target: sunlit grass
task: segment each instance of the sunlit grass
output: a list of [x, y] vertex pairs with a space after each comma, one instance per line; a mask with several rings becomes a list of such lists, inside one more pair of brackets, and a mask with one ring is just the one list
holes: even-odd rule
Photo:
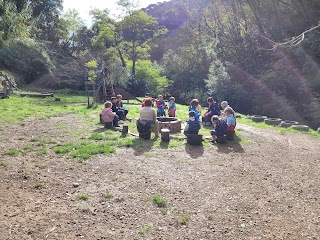
[[113, 153], [115, 152], [115, 148], [114, 146], [107, 143], [100, 143], [98, 144], [86, 141], [85, 142], [75, 143], [68, 143], [64, 145], [60, 146], [56, 146], [53, 151], [58, 154], [69, 154], [73, 157], [79, 159], [79, 161], [86, 160], [97, 154], [108, 154]]
[[[0, 122], [5, 123], [14, 124], [21, 123], [29, 117], [33, 116], [34, 117], [43, 119], [51, 117], [59, 116], [68, 113], [86, 115], [95, 110], [87, 109], [85, 105], [66, 104], [62, 102], [54, 101], [54, 98], [46, 98], [42, 99], [25, 97], [20, 97], [17, 95], [12, 95], [9, 99], [5, 99], [1, 101], [0, 112], [4, 112], [7, 114], [0, 114]], [[70, 97], [71, 100], [74, 97]]]

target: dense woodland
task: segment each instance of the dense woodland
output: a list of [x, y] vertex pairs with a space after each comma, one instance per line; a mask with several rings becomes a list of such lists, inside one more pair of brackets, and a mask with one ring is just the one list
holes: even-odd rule
[[175, 0], [151, 5], [144, 9], [140, 9], [135, 0], [120, 0], [118, 3], [122, 10], [122, 16], [115, 18], [109, 10], [92, 9], [91, 14], [93, 21], [89, 28], [74, 10], [69, 10], [62, 15], [62, 0], [0, 0], [0, 74], [14, 78], [19, 85], [28, 84], [33, 86], [51, 89], [67, 88], [83, 90], [85, 81], [95, 79], [100, 65], [103, 61], [112, 72], [112, 83], [124, 88], [138, 96], [163, 94], [175, 96], [178, 102], [185, 103], [196, 97], [205, 102], [206, 96], [211, 95], [218, 101], [227, 100], [238, 112], [261, 114], [304, 122], [315, 128], [320, 126], [320, 28], [315, 28], [320, 22], [320, 0]]

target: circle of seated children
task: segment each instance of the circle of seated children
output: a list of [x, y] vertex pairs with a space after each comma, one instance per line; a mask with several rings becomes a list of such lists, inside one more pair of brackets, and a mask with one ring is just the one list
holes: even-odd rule
[[[220, 106], [214, 101], [212, 97], [207, 98], [208, 107], [202, 119], [205, 126], [213, 126], [214, 130], [211, 131], [212, 141], [214, 142], [225, 136], [229, 140], [233, 140], [234, 136], [234, 132], [236, 125], [236, 121], [234, 111], [229, 105], [227, 101], [221, 102], [222, 113], [220, 110]], [[168, 105], [166, 105], [162, 95], [159, 95], [156, 101], [157, 113], [153, 108], [153, 98], [146, 98], [142, 104], [142, 107], [140, 111], [140, 117], [137, 122], [137, 128], [139, 133], [144, 134], [154, 132], [157, 138], [159, 134], [159, 124], [156, 117], [166, 116], [166, 110], [167, 108], [169, 117], [175, 117], [176, 110], [176, 106], [174, 97], [170, 97]], [[118, 95], [117, 97], [112, 97], [110, 102], [106, 102], [105, 106], [100, 115], [101, 121], [104, 123], [106, 128], [118, 127], [119, 120], [124, 121], [128, 112], [125, 108], [122, 102], [122, 96]], [[184, 132], [185, 135], [198, 135], [201, 125], [200, 123], [201, 109], [198, 99], [194, 99], [190, 102], [189, 113], [189, 118], [185, 127]]]

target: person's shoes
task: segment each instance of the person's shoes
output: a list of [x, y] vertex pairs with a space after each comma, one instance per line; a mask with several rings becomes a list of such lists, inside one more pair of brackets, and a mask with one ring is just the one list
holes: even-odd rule
[[120, 119], [119, 124], [123, 124], [124, 122], [125, 121], [121, 120]]

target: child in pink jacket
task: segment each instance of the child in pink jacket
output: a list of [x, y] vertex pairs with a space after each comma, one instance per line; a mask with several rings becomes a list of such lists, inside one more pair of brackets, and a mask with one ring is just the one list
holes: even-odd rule
[[105, 103], [105, 107], [102, 111], [100, 115], [101, 117], [101, 121], [105, 124], [105, 128], [119, 127], [118, 124], [118, 120], [119, 122], [118, 116], [112, 111], [111, 106], [112, 108], [112, 104], [111, 102], [107, 102]]

